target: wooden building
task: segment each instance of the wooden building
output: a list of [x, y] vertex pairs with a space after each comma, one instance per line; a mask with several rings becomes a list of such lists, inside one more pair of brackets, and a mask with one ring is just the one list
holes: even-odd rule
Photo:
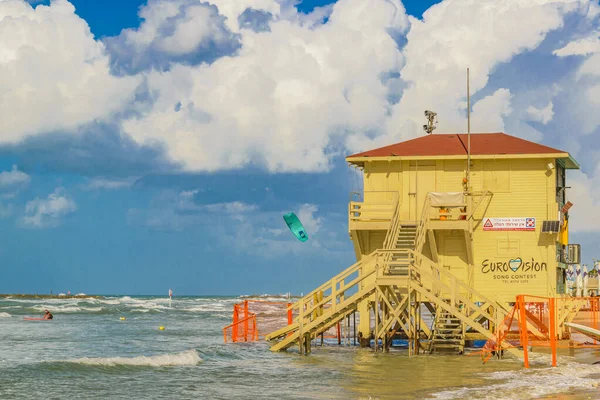
[[[310, 339], [352, 313], [360, 314], [360, 336], [381, 339], [388, 345], [394, 334], [403, 332], [412, 342], [411, 352], [419, 352], [421, 339], [427, 339], [429, 351], [445, 347], [463, 350], [466, 331], [478, 332], [483, 337], [492, 338], [493, 327], [500, 323], [518, 294], [554, 297], [565, 293], [564, 276], [568, 235], [568, 208], [566, 196], [566, 170], [579, 168], [577, 162], [566, 152], [501, 133], [467, 134], [435, 134], [352, 155], [346, 158], [351, 167], [360, 169], [363, 173], [364, 190], [359, 199], [349, 203], [349, 231], [358, 262], [296, 303], [299, 316], [295, 325], [274, 333], [267, 338], [276, 342], [273, 350], [281, 350], [298, 343], [305, 352]], [[421, 314], [424, 306], [433, 317], [433, 324], [425, 324]]]

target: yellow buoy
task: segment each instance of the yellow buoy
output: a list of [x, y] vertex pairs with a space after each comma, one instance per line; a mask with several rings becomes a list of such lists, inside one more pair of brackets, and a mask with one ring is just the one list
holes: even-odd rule
[[120, 316], [120, 320], [122, 321], [126, 320], [126, 318], [122, 316], [121, 318]]
[[164, 329], [165, 331], [165, 327], [163, 326], [159, 326], [159, 330], [163, 331]]

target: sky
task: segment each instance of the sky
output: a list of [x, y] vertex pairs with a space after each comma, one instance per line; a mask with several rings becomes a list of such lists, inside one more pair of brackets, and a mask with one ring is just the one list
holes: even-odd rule
[[[224, 295], [308, 292], [355, 261], [346, 216], [350, 192], [360, 189], [360, 178], [343, 160], [349, 154], [421, 136], [424, 109], [436, 110], [439, 122], [436, 132], [465, 132], [466, 123], [465, 68], [471, 68], [472, 132], [503, 132], [570, 152], [583, 168], [568, 174], [568, 198], [575, 204], [571, 210], [571, 241], [582, 245], [583, 260], [590, 264], [600, 237], [600, 45], [600, 6], [597, 0], [445, 0], [441, 1], [359, 0], [250, 0], [46, 1], [0, 0], [0, 293], [166, 294], [171, 287], [175, 294]], [[284, 225], [282, 214], [294, 211], [306, 226], [310, 241], [299, 243]]]

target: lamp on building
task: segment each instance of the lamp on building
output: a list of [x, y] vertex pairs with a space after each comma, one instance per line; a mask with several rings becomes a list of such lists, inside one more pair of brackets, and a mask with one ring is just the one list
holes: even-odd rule
[[548, 163], [547, 166], [547, 170], [550, 171], [554, 169], [555, 167], [553, 163]]

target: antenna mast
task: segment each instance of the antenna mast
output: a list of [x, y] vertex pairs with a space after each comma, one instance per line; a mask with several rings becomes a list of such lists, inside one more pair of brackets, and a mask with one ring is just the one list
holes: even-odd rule
[[468, 126], [467, 133], [468, 137], [467, 152], [467, 191], [471, 192], [470, 191], [471, 186], [470, 181], [471, 157], [471, 145], [470, 112], [470, 85], [469, 68], [467, 68], [467, 106]]

